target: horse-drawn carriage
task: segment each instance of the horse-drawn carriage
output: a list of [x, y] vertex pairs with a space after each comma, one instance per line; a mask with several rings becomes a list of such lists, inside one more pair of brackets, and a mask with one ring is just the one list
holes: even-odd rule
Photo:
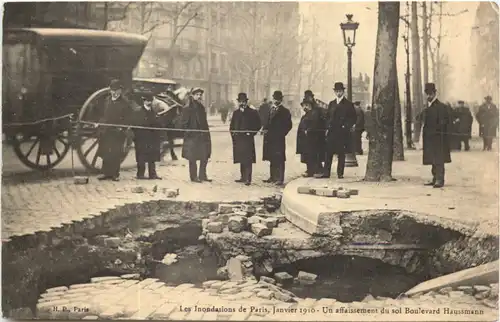
[[[165, 125], [173, 124], [183, 104], [175, 93], [178, 86], [175, 82], [162, 79], [133, 79], [132, 74], [148, 42], [145, 37], [131, 34], [93, 30], [36, 28], [3, 30], [3, 75], [2, 102], [3, 132], [12, 145], [17, 156], [23, 164], [33, 169], [48, 170], [60, 163], [73, 146], [82, 164], [89, 170], [98, 171], [101, 166], [97, 153], [99, 135], [94, 123], [99, 122], [103, 112], [103, 102], [109, 94], [108, 82], [114, 78], [120, 79], [125, 86], [125, 95], [141, 104], [141, 93], [145, 91], [153, 92], [157, 99], [163, 100], [169, 107], [162, 116]], [[123, 150], [122, 161], [126, 158], [132, 145], [132, 135], [126, 141]]]

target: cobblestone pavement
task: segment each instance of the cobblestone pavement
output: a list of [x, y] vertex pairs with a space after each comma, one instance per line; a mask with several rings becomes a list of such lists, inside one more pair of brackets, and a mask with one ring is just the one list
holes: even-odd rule
[[47, 290], [40, 298], [37, 305], [37, 317], [43, 319], [134, 319], [172, 320], [279, 321], [356, 321], [365, 320], [450, 321], [481, 321], [494, 320], [498, 317], [494, 302], [485, 300], [481, 303], [473, 296], [460, 291], [434, 292], [413, 298], [395, 299], [368, 296], [361, 302], [342, 303], [333, 299], [325, 298], [318, 300], [310, 298], [294, 298], [295, 302], [284, 302], [275, 298], [272, 291], [265, 291], [266, 285], [252, 281], [206, 281], [202, 288], [197, 288], [192, 284], [183, 284], [176, 286], [168, 286], [156, 279], [150, 278], [140, 281], [116, 277], [92, 278], [92, 283], [59, 287]]
[[[254, 182], [252, 186], [245, 186], [234, 182], [239, 176], [239, 166], [233, 164], [231, 140], [227, 133], [212, 133], [213, 156], [208, 167], [208, 174], [215, 182], [199, 184], [190, 182], [188, 178], [187, 162], [183, 159], [167, 162], [159, 168], [159, 175], [163, 177], [163, 181], [136, 181], [134, 167], [122, 171], [120, 182], [98, 182], [93, 175], [88, 185], [74, 185], [72, 177], [65, 175], [68, 170], [55, 170], [48, 174], [34, 172], [26, 173], [2, 173], [2, 238], [6, 240], [9, 236], [28, 234], [40, 230], [46, 230], [99, 212], [127, 202], [142, 201], [163, 197], [159, 194], [147, 193], [131, 193], [131, 188], [139, 185], [150, 191], [155, 184], [160, 187], [179, 188], [180, 194], [176, 199], [183, 200], [220, 201], [234, 201], [253, 200], [282, 190], [272, 185], [261, 182], [269, 176], [269, 163], [260, 161], [262, 156], [262, 136], [256, 136], [257, 164], [254, 165], [253, 178]], [[458, 187], [468, 187], [468, 193], [476, 195], [478, 204], [483, 203], [494, 204], [498, 203], [498, 153], [477, 151], [480, 143], [475, 141], [473, 147], [476, 151], [452, 153], [453, 163], [447, 166], [447, 189]], [[393, 170], [394, 176], [404, 183], [429, 190], [421, 185], [430, 177], [430, 169], [421, 165], [421, 151], [407, 151], [407, 161], [394, 163]], [[286, 180], [290, 180], [298, 177], [306, 169], [295, 154], [296, 128], [287, 136], [287, 147]], [[360, 167], [346, 169], [346, 180], [360, 180], [364, 174], [367, 155], [358, 157]], [[213, 127], [222, 128], [227, 127], [220, 122]], [[133, 152], [126, 162], [133, 164]], [[13, 164], [11, 159], [4, 162]], [[368, 142], [364, 142], [366, 151]]]

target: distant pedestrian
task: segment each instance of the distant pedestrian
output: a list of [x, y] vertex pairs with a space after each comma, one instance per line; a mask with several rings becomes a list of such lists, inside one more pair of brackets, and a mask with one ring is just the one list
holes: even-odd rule
[[251, 108], [248, 104], [247, 93], [239, 93], [237, 99], [239, 107], [238, 109], [234, 111], [231, 119], [230, 126], [233, 148], [233, 163], [240, 163], [240, 178], [234, 181], [243, 183], [246, 185], [250, 185], [252, 181], [252, 164], [256, 162], [256, 155], [254, 137], [257, 134], [261, 127], [260, 117], [257, 110]]
[[225, 124], [227, 120], [228, 114], [230, 109], [229, 104], [225, 103], [227, 104], [221, 104], [219, 108], [219, 112], [221, 117], [221, 121]]
[[473, 117], [469, 107], [465, 106], [465, 101], [458, 101], [458, 106], [456, 112], [459, 120], [458, 131], [458, 145], [457, 147], [459, 151], [463, 142], [465, 151], [470, 151], [470, 146], [469, 141], [471, 138], [472, 125], [473, 121]]
[[445, 163], [451, 163], [450, 146], [450, 133], [451, 120], [450, 109], [444, 104], [439, 101], [437, 97], [437, 91], [434, 83], [428, 83], [424, 85], [428, 103], [428, 107], [422, 112], [423, 126], [422, 136], [423, 138], [423, 165], [432, 165], [432, 174], [433, 178], [431, 182], [424, 184], [436, 188], [443, 188], [445, 181]]
[[273, 104], [271, 108], [268, 122], [264, 128], [263, 159], [265, 161], [270, 161], [270, 178], [263, 181], [269, 183], [274, 183], [280, 186], [284, 185], [286, 153], [286, 136], [292, 128], [291, 112], [282, 105], [283, 97], [282, 92], [278, 90], [273, 93]]
[[[182, 109], [181, 128], [187, 130], [184, 135], [184, 140], [182, 150], [182, 157], [189, 161], [189, 171], [191, 181], [199, 183], [204, 181], [209, 182], [213, 181], [207, 177], [207, 165], [211, 155], [211, 138], [208, 123], [206, 110], [201, 101], [204, 91], [200, 88], [194, 88], [190, 94], [188, 105]], [[200, 164], [198, 173], [197, 160]]]
[[498, 131], [499, 119], [499, 111], [497, 107], [492, 102], [492, 96], [487, 96], [484, 103], [480, 106], [477, 115], [477, 119], [480, 125], [481, 131], [481, 136], [483, 139], [483, 150], [492, 151], [492, 146], [493, 140], [496, 136], [496, 132]]
[[352, 153], [353, 152], [359, 155], [363, 155], [362, 142], [362, 135], [365, 130], [365, 115], [363, 110], [360, 105], [360, 101], [357, 101], [353, 103], [355, 108], [357, 117], [352, 140], [353, 149]]
[[260, 118], [261, 120], [261, 124], [263, 128], [266, 127], [269, 119], [270, 112], [270, 108], [271, 106], [268, 101], [267, 98], [264, 98], [261, 105], [260, 105], [258, 109]]
[[301, 105], [304, 109], [305, 114], [303, 115], [299, 124], [297, 132], [296, 153], [301, 155], [301, 162], [307, 165], [306, 171], [303, 177], [312, 177], [315, 175], [321, 175], [322, 167], [321, 163], [324, 150], [324, 121], [319, 107], [308, 97], [302, 101]]
[[357, 118], [356, 111], [353, 104], [345, 96], [345, 88], [343, 82], [336, 82], [333, 87], [336, 97], [334, 100], [329, 103], [328, 112], [326, 141], [327, 147], [324, 171], [322, 178], [330, 178], [333, 156], [336, 154], [338, 158], [337, 169], [337, 177], [340, 179], [344, 178], [344, 173], [346, 153], [349, 152], [351, 145], [351, 133], [354, 129]]
[[[137, 166], [137, 179], [146, 179], [145, 174], [146, 165], [147, 163], [149, 179], [162, 179], [157, 175], [155, 162], [159, 162], [161, 154], [161, 132], [157, 130], [136, 128], [133, 129], [134, 135], [134, 140], [135, 154]], [[154, 97], [152, 93], [144, 93], [143, 98], [143, 105], [140, 110], [137, 111], [134, 118], [136, 124], [145, 127], [161, 127], [157, 114], [160, 111], [156, 110], [153, 104]]]
[[117, 79], [111, 81], [110, 86], [110, 95], [106, 100], [104, 104], [104, 111], [99, 123], [116, 124], [123, 125], [123, 127], [101, 126], [98, 131], [99, 135], [99, 145], [97, 153], [103, 160], [102, 171], [102, 175], [98, 177], [98, 180], [108, 180], [119, 181], [120, 170], [120, 166], [124, 156], [124, 147], [126, 136], [127, 124], [130, 120], [131, 113], [139, 108], [139, 107], [123, 95], [123, 84]]

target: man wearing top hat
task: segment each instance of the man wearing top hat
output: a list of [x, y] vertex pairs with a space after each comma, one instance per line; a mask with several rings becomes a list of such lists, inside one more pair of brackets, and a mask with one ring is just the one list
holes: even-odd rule
[[[157, 175], [155, 162], [160, 161], [161, 143], [161, 133], [159, 130], [137, 128], [133, 129], [134, 135], [135, 154], [137, 166], [137, 179], [146, 179], [145, 175], [146, 163], [148, 167], [148, 175], [149, 179], [162, 179]], [[142, 94], [143, 106], [134, 114], [134, 125], [138, 125], [144, 127], [160, 127], [160, 123], [157, 116], [157, 113], [161, 112], [160, 103], [166, 104], [160, 101], [156, 100], [153, 105], [154, 97], [152, 92], [146, 92]]]
[[[213, 181], [207, 178], [207, 167], [208, 161], [211, 156], [211, 138], [208, 123], [206, 110], [201, 101], [204, 91], [200, 88], [196, 88], [191, 91], [188, 104], [182, 109], [181, 124], [181, 128], [187, 130], [184, 134], [184, 139], [182, 151], [182, 157], [189, 161], [189, 168], [190, 178], [192, 182], [200, 183], [204, 181], [209, 182]], [[197, 161], [199, 161], [199, 171], [198, 173]]]
[[282, 105], [283, 97], [282, 92], [278, 90], [273, 93], [272, 100], [272, 104], [268, 121], [264, 128], [263, 157], [263, 161], [270, 161], [270, 177], [263, 182], [272, 183], [281, 186], [284, 184], [286, 153], [286, 143], [285, 139], [292, 127], [291, 112]]
[[426, 83], [424, 90], [427, 97], [428, 107], [422, 112], [423, 126], [422, 134], [423, 142], [423, 164], [432, 166], [431, 170], [433, 178], [431, 182], [424, 184], [439, 189], [444, 186], [445, 170], [445, 163], [451, 163], [450, 148], [450, 133], [452, 126], [452, 116], [449, 107], [438, 100], [437, 95], [437, 91], [434, 83]]
[[101, 123], [125, 125], [122, 127], [113, 127], [104, 125], [99, 127], [99, 145], [97, 153], [103, 160], [102, 170], [102, 175], [97, 178], [100, 180], [108, 180], [119, 181], [120, 166], [123, 158], [123, 152], [126, 136], [126, 132], [127, 124], [133, 111], [137, 110], [139, 107], [123, 95], [123, 84], [118, 80], [115, 79], [110, 82], [110, 97], [106, 98], [103, 116], [100, 120]]
[[326, 137], [326, 157], [323, 175], [318, 177], [327, 178], [331, 177], [331, 170], [334, 153], [338, 156], [337, 171], [337, 176], [340, 180], [344, 177], [344, 173], [346, 153], [349, 152], [351, 145], [351, 133], [354, 129], [357, 119], [356, 111], [353, 104], [345, 96], [345, 88], [342, 82], [336, 82], [333, 87], [336, 97], [334, 100], [329, 103], [328, 110], [328, 115], [326, 127], [327, 128]]
[[492, 103], [492, 96], [485, 96], [485, 102], [480, 106], [476, 117], [480, 126], [480, 133], [483, 140], [483, 151], [486, 150], [491, 151], [492, 147], [493, 140], [496, 136], [496, 133], [498, 129], [499, 121], [499, 111], [497, 107]]
[[261, 123], [259, 114], [257, 110], [251, 108], [248, 104], [248, 98], [246, 93], [239, 93], [237, 98], [238, 108], [233, 112], [229, 127], [232, 139], [233, 151], [233, 161], [235, 164], [240, 163], [240, 179], [235, 180], [236, 182], [240, 182], [250, 186], [252, 179], [252, 164], [256, 162], [256, 155], [254, 137], [257, 134], [261, 127]]

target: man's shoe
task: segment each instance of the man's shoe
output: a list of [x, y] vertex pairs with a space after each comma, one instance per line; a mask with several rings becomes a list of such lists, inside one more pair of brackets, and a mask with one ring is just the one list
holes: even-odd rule
[[308, 178], [313, 177], [313, 174], [309, 174], [305, 173], [301, 175], [303, 176], [301, 177]]
[[143, 175], [138, 175], [137, 174], [136, 179], [141, 180], [143, 180], [148, 179]]
[[207, 178], [200, 178], [200, 181], [205, 182], [211, 182], [214, 180]]
[[337, 175], [338, 179], [343, 179], [344, 177], [344, 175], [338, 175], [338, 177]]
[[434, 186], [436, 184], [435, 181], [430, 181], [432, 182], [428, 182], [423, 185], [425, 186]]
[[197, 183], [201, 183], [202, 181], [200, 179], [196, 178], [192, 179], [191, 178], [191, 182]]
[[239, 183], [241, 183], [245, 181], [242, 179], [236, 179], [238, 180], [234, 180], [234, 182]]
[[274, 183], [276, 184], [274, 185], [279, 186], [284, 186], [284, 182], [282, 181], [278, 181]]
[[315, 173], [314, 178], [319, 178], [317, 179], [324, 178], [330, 178], [330, 177], [329, 175], [318, 173], [320, 174], [316, 174]]
[[437, 183], [433, 185], [433, 188], [441, 188], [445, 185], [442, 183]]
[[246, 186], [250, 186], [251, 184], [252, 183], [248, 181], [244, 183]]
[[262, 181], [265, 183], [273, 183], [276, 181], [274, 179], [270, 178]]
[[115, 182], [116, 182], [120, 181], [119, 177], [112, 177], [111, 180]]
[[153, 175], [155, 176], [150, 176], [149, 179], [152, 180], [162, 180], [162, 178], [157, 175]]
[[102, 175], [100, 176], [98, 176], [97, 179], [101, 181], [104, 180], [110, 180], [111, 178], [110, 176]]

